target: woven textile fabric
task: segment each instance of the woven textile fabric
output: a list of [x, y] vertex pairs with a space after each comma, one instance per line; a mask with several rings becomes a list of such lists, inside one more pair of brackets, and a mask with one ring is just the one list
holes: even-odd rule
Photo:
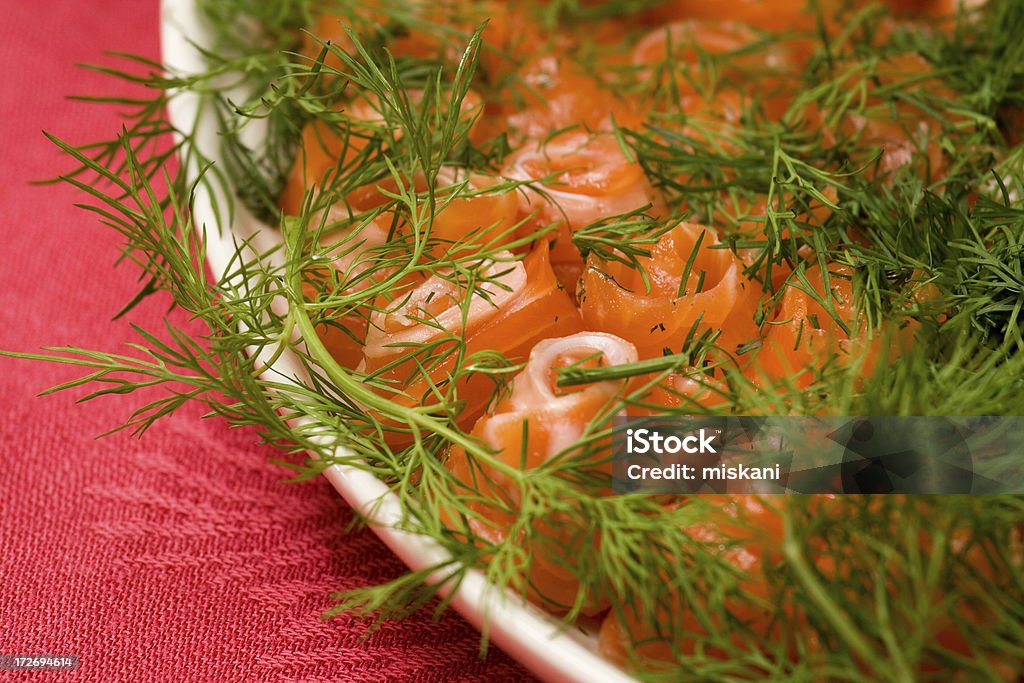
[[[324, 622], [320, 614], [331, 605], [330, 592], [397, 577], [404, 568], [370, 532], [344, 533], [352, 514], [325, 480], [284, 485], [285, 471], [268, 463], [269, 452], [251, 430], [230, 430], [222, 420], [202, 420], [199, 407], [188, 408], [152, 428], [141, 440], [118, 434], [100, 439], [94, 437], [127, 420], [132, 410], [156, 395], [110, 397], [76, 406], [84, 390], [37, 398], [37, 392], [78, 375], [71, 367], [2, 359], [0, 372], [0, 653], [79, 654], [82, 666], [76, 673], [0, 673], [0, 680], [163, 681], [384, 681], [523, 680], [528, 675], [498, 650], [481, 657], [479, 635], [455, 613], [434, 621], [429, 613], [387, 625], [366, 638], [366, 623], [346, 616]], [[85, 197], [66, 186], [30, 186], [28, 181], [56, 175], [69, 166], [40, 132], [45, 129], [75, 144], [116, 134], [121, 121], [113, 108], [66, 101], [66, 94], [125, 93], [114, 80], [74, 67], [77, 61], [118, 65], [104, 50], [121, 50], [159, 58], [157, 0], [83, 0], [76, 2], [0, 1], [4, 21], [0, 26], [0, 112], [0, 218], [3, 222], [0, 273], [0, 348], [22, 351], [68, 345], [113, 350], [132, 337], [131, 323], [158, 331], [169, 306], [166, 299], [152, 298], [115, 323], [110, 320], [141, 286], [131, 264], [115, 268], [120, 238], [91, 215], [71, 206]], [[183, 315], [171, 312], [173, 323], [196, 331]]]

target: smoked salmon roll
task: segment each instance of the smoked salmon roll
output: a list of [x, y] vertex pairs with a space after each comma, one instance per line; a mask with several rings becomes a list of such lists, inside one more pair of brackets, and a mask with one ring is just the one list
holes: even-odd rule
[[[598, 382], [570, 388], [557, 387], [557, 369], [584, 362], [610, 367], [637, 361], [636, 349], [629, 342], [605, 333], [584, 332], [564, 337], [547, 339], [534, 346], [525, 369], [514, 378], [511, 394], [475, 424], [471, 434], [494, 452], [496, 458], [509, 469], [527, 471], [549, 465], [553, 459], [579, 458], [579, 453], [573, 449], [595, 420], [608, 421], [613, 400], [625, 390], [625, 380]], [[583, 534], [569, 519], [539, 522], [523, 540], [531, 560], [524, 576], [528, 597], [554, 611], [567, 612], [580, 598], [580, 582], [573, 572], [574, 558], [600, 540]], [[454, 448], [446, 464], [467, 492], [466, 498], [476, 515], [468, 518], [469, 532], [486, 543], [497, 543], [506, 538], [522, 503], [521, 485], [502, 468], [482, 464], [459, 448]], [[585, 596], [583, 613], [598, 613], [606, 604], [597, 596]], [[595, 461], [588, 466], [610, 472], [609, 462]]]
[[643, 118], [643, 112], [619, 99], [612, 91], [604, 88], [592, 77], [585, 74], [568, 58], [555, 54], [537, 58], [521, 66], [510, 92], [506, 95], [508, 112], [507, 125], [514, 142], [544, 139], [553, 132], [571, 127], [587, 131], [611, 131], [614, 123], [627, 127], [639, 125]]
[[[473, 288], [450, 272], [436, 274], [397, 293], [390, 302], [382, 301], [370, 318], [360, 369], [388, 383], [388, 390], [380, 389], [396, 402], [412, 405], [437, 403], [435, 392], [452, 392], [452, 376], [459, 356], [467, 358], [482, 352], [503, 354], [512, 363], [522, 361], [538, 341], [576, 332], [582, 328], [579, 313], [565, 292], [559, 288], [549, 263], [546, 249], [536, 249], [520, 262], [509, 252], [499, 252], [497, 259], [481, 265], [479, 282]], [[457, 421], [468, 428], [483, 412], [496, 390], [494, 381], [486, 374], [471, 373], [460, 378], [454, 387], [463, 406]]]
[[666, 353], [680, 353], [686, 339], [708, 330], [719, 335], [716, 343], [728, 352], [735, 352], [737, 346], [758, 339], [758, 331], [754, 320], [762, 289], [743, 274], [743, 264], [731, 251], [720, 246], [715, 232], [710, 228], [687, 223], [681, 223], [664, 235], [652, 249], [650, 257], [640, 257], [640, 263], [649, 280], [649, 290], [640, 270], [618, 262], [606, 263], [592, 257], [588, 263], [582, 281], [581, 310], [585, 324], [591, 328], [622, 336], [636, 346], [641, 358], [657, 358]]
[[[314, 301], [325, 296], [363, 291], [374, 282], [378, 282], [396, 270], [393, 265], [383, 267], [375, 262], [385, 255], [379, 248], [387, 243], [392, 234], [407, 235], [409, 230], [407, 223], [396, 209], [373, 214], [391, 201], [387, 194], [397, 191], [395, 179], [387, 178], [378, 183], [350, 193], [344, 203], [339, 202], [327, 209], [325, 223], [327, 232], [320, 242], [325, 251], [320, 260], [326, 260], [333, 273], [322, 267], [309, 270], [305, 290], [308, 299]], [[468, 174], [457, 169], [443, 168], [439, 174], [436, 195], [439, 208], [425, 236], [428, 240], [424, 258], [438, 260], [439, 264], [450, 255], [461, 259], [499, 250], [514, 239], [514, 227], [517, 203], [515, 195], [509, 192], [486, 193], [498, 180], [478, 173]], [[329, 352], [345, 367], [355, 368], [361, 360], [371, 311], [366, 305], [355, 311], [326, 310], [323, 315], [329, 320], [316, 328]], [[422, 277], [410, 276], [405, 281], [409, 284], [422, 281]], [[420, 177], [416, 184], [426, 185]], [[465, 197], [461, 188], [469, 189]]]
[[533, 183], [520, 191], [518, 198], [518, 217], [521, 222], [520, 233], [528, 236], [552, 224], [556, 228], [550, 235], [552, 265], [562, 284], [571, 292], [575, 292], [584, 263], [579, 250], [572, 242], [573, 232], [599, 220], [648, 207], [650, 213], [657, 215], [665, 210], [664, 201], [649, 181], [640, 165], [626, 156], [615, 136], [609, 133], [589, 133], [582, 131], [570, 131], [557, 136], [543, 144], [527, 146], [508, 158], [503, 174], [506, 178]]
[[766, 323], [762, 343], [755, 362], [748, 368], [753, 378], [774, 380], [785, 379], [803, 388], [811, 383], [816, 372], [830, 362], [847, 363], [853, 360], [864, 360], [866, 369], [872, 367], [881, 345], [881, 336], [870, 336], [857, 310], [853, 296], [853, 268], [832, 263], [826, 270], [827, 278], [817, 265], [811, 265], [800, 275], [792, 275], [773, 314]]
[[[796, 66], [807, 51], [807, 47], [794, 41], [765, 43], [762, 34], [745, 24], [733, 21], [687, 19], [671, 23], [653, 30], [638, 42], [632, 52], [632, 63], [640, 68], [640, 78], [655, 79], [658, 89], [664, 90], [669, 84], [678, 97], [677, 103], [687, 114], [714, 113], [731, 122], [738, 121], [741, 108], [739, 93], [743, 93], [746, 99], [756, 97], [769, 100], [768, 109], [774, 117], [780, 116], [788, 104], [789, 93], [781, 97], [779, 91], [796, 79]], [[707, 57], [722, 56], [709, 65]]]
[[[323, 119], [315, 119], [303, 128], [300, 149], [287, 178], [279, 202], [284, 215], [297, 215], [301, 212], [303, 199], [308, 190], [318, 191], [330, 188], [330, 179], [354, 171], [356, 167], [373, 157], [374, 149], [385, 149], [388, 143], [402, 139], [403, 131], [394, 123], [389, 121], [383, 104], [373, 95], [366, 94], [337, 105], [333, 125]], [[483, 107], [483, 101], [479, 94], [470, 89], [460, 103], [460, 119], [469, 125], [467, 137], [475, 140]], [[422, 90], [411, 89], [406, 92], [413, 103], [420, 103], [424, 94]]]

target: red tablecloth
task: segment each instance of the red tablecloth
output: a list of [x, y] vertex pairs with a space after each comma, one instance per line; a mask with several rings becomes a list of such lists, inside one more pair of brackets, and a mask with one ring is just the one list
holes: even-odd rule
[[[301, 485], [282, 484], [283, 471], [267, 463], [270, 450], [259, 447], [251, 430], [229, 430], [222, 420], [200, 420], [201, 409], [190, 408], [160, 423], [140, 440], [120, 434], [96, 440], [95, 436], [125, 421], [140, 398], [117, 397], [75, 406], [82, 391], [39, 398], [36, 392], [77, 375], [67, 367], [0, 358], [0, 653], [81, 654], [81, 669], [75, 674], [0, 673], [0, 679], [24, 680], [36, 676], [96, 681], [141, 680], [520, 680], [527, 674], [499, 651], [480, 659], [478, 634], [458, 616], [450, 613], [434, 624], [429, 615], [389, 624], [363, 642], [365, 623], [346, 616], [324, 622], [319, 615], [331, 604], [329, 592], [398, 576], [403, 567], [370, 532], [344, 534], [352, 514], [324, 479]], [[138, 288], [131, 266], [114, 268], [120, 237], [71, 204], [83, 197], [67, 187], [30, 187], [28, 181], [54, 175], [68, 166], [41, 133], [42, 128], [77, 143], [116, 133], [120, 120], [111, 108], [65, 101], [65, 95], [116, 90], [111, 80], [73, 67], [76, 62], [116, 63], [100, 53], [113, 48], [158, 57], [158, 1], [91, 0], [60, 2], [1, 0], [0, 61], [2, 65], [0, 199], [4, 245], [0, 250], [0, 349], [31, 351], [45, 345], [71, 345], [112, 350], [131, 336], [129, 322], [156, 330], [166, 312], [167, 300], [150, 300], [116, 323], [110, 319]], [[176, 323], [188, 326], [181, 314], [171, 314]]]

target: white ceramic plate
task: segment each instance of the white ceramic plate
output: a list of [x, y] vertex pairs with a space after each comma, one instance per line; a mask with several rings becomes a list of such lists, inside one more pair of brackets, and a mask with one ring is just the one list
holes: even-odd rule
[[[462, 582], [452, 601], [452, 606], [478, 628], [486, 621], [491, 640], [542, 678], [549, 681], [602, 681], [627, 683], [635, 680], [596, 655], [596, 639], [566, 626], [515, 596], [492, 589], [479, 572], [473, 572]], [[437, 565], [447, 558], [446, 552], [429, 538], [394, 529], [401, 513], [398, 500], [380, 480], [365, 472], [348, 467], [333, 466], [325, 475], [348, 503], [368, 518], [376, 534], [413, 570]], [[228, 267], [240, 239], [251, 239], [255, 249], [262, 252], [277, 240], [276, 231], [260, 224], [236, 201], [233, 224], [225, 226], [213, 207], [224, 206], [223, 196], [217, 201], [221, 189], [202, 184], [197, 187], [194, 206], [195, 225], [204, 226], [207, 237], [207, 259], [215, 276], [221, 277]], [[196, 45], [203, 45], [209, 36], [203, 29], [192, 0], [162, 0], [161, 33], [163, 59], [172, 73], [196, 73], [205, 69]], [[169, 110], [170, 121], [180, 130], [196, 129], [195, 144], [208, 159], [219, 160], [217, 118], [200, 110], [198, 96], [184, 92], [172, 100]], [[286, 353], [273, 365], [274, 380], [302, 375], [298, 365]]]

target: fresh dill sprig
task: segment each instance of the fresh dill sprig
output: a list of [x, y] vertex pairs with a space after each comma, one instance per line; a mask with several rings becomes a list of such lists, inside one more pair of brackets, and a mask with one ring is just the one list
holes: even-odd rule
[[[452, 27], [416, 3], [376, 2], [371, 13], [353, 2], [201, 0], [212, 37], [205, 74], [164, 74], [159, 64], [134, 60], [141, 72], [109, 70], [149, 90], [149, 98], [115, 101], [135, 108], [120, 136], [77, 146], [52, 138], [74, 164], [63, 179], [89, 195], [92, 213], [125, 236], [125, 257], [141, 266], [147, 292], [164, 291], [206, 330], [194, 337], [179, 329], [143, 330], [126, 355], [68, 348], [15, 356], [76, 365], [86, 374], [53, 390], [93, 387], [86, 399], [162, 386], [167, 394], [139, 408], [123, 427], [138, 433], [191, 400], [234, 425], [254, 425], [302, 480], [338, 463], [370, 471], [400, 499], [403, 529], [431, 537], [452, 559], [386, 584], [338, 594], [338, 608], [386, 619], [419, 608], [478, 569], [497, 587], [537, 593], [529, 578], [537, 556], [555, 557], [581, 587], [569, 600], [533, 596], [572, 621], [594, 600], [669, 647], [670, 664], [632, 655], [638, 675], [655, 680], [911, 679], [935, 669], [992, 679], [1001, 665], [1019, 666], [1024, 578], [1019, 555], [1019, 497], [848, 497], [826, 507], [811, 497], [786, 500], [779, 540], [759, 567], [784, 608], [778, 611], [722, 553], [737, 543], [694, 534], [717, 509], [711, 498], [664, 501], [639, 495], [607, 496], [610, 418], [626, 410], [651, 407], [650, 394], [679, 372], [715, 397], [711, 408], [677, 391], [678, 406], [665, 414], [1024, 414], [1024, 350], [1021, 344], [1024, 153], [1004, 124], [1021, 103], [1020, 4], [1005, 0], [959, 18], [953, 33], [900, 29], [879, 45], [884, 11], [857, 11], [837, 33], [812, 32], [815, 52], [788, 86], [795, 90], [785, 113], [768, 117], [762, 93], [739, 93], [737, 117], [728, 120], [681, 110], [681, 86], [707, 97], [739, 87], [729, 70], [783, 39], [767, 33], [743, 50], [701, 57], [693, 68], [666, 61], [644, 71], [601, 64], [601, 50], [579, 49], [587, 73], [603, 72], [626, 93], [659, 90], [645, 124], [615, 132], [666, 199], [667, 215], [653, 216], [648, 206], [577, 229], [572, 242], [587, 258], [639, 267], [663, 233], [683, 219], [707, 223], [766, 291], [762, 321], [791, 287], [836, 310], [808, 281], [809, 266], [849, 265], [856, 302], [872, 335], [894, 334], [884, 322], [894, 320], [915, 332], [914, 344], [877, 373], [858, 355], [811, 369], [808, 382], [757, 377], [715, 346], [715, 332], [694, 324], [684, 345], [661, 358], [606, 368], [579, 363], [557, 370], [559, 387], [620, 380], [624, 388], [584, 427], [581, 439], [530, 470], [492, 451], [462, 418], [466, 382], [483, 376], [497, 405], [525, 359], [469, 349], [464, 337], [423, 311], [412, 314], [436, 332], [431, 340], [394, 348], [394, 360], [374, 372], [344, 367], [317, 334], [400, 308], [414, 283], [436, 275], [464, 294], [457, 311], [465, 326], [470, 298], [498, 291], [502, 273], [543, 231], [525, 235], [518, 224], [500, 236], [444, 242], [434, 234], [439, 215], [455, 201], [515, 192], [523, 183], [499, 182], [482, 190], [442, 170], [497, 169], [509, 139], [468, 140], [477, 116], [462, 114], [471, 90], [500, 91], [505, 81], [480, 69], [487, 53], [486, 18]], [[226, 187], [269, 222], [281, 244], [260, 253], [245, 240], [223, 277], [209, 280], [191, 202], [199, 188]], [[339, 141], [338, 163], [323, 178], [306, 178], [299, 214], [282, 218], [276, 199], [293, 160], [315, 152], [301, 143], [308, 126], [322, 126], [320, 142]], [[161, 116], [168, 101], [182, 91], [197, 93], [224, 130], [220, 154], [202, 155], [190, 130], [174, 130]], [[652, 2], [604, 3], [531, 3], [548, 26], [645, 10]], [[886, 145], [856, 123], [875, 118], [912, 129], [926, 119], [929, 131], [906, 149], [907, 164], [886, 170]], [[344, 23], [333, 43], [300, 33], [326, 11]], [[890, 75], [890, 64], [905, 54], [923, 55], [934, 73]], [[971, 658], [941, 646], [933, 632], [944, 623], [959, 632]], [[455, 450], [465, 453], [478, 480], [462, 482], [445, 466]], [[760, 634], [736, 614], [774, 610], [772, 627]], [[351, 113], [356, 98], [370, 96], [380, 120], [368, 122]], [[428, 39], [424, 54], [401, 54], [400, 41], [422, 32]], [[373, 187], [380, 202], [371, 208], [353, 206], [352, 193]], [[248, 91], [238, 102], [224, 99], [223, 87], [242, 84]], [[368, 230], [384, 225], [389, 240], [368, 247]], [[510, 521], [501, 530], [485, 510], [500, 510]], [[498, 476], [517, 503], [492, 493]], [[933, 141], [946, 168], [930, 170]], [[281, 376], [281, 357], [294, 359], [293, 374]], [[229, 222], [240, 206], [214, 207]], [[176, 167], [166, 163], [172, 153], [188, 154]]]
[[604, 263], [614, 262], [625, 264], [639, 272], [648, 292], [650, 288], [649, 277], [642, 265], [641, 258], [651, 258], [650, 248], [658, 243], [660, 237], [677, 225], [682, 219], [664, 220], [651, 216], [648, 212], [652, 207], [648, 205], [623, 214], [604, 218], [575, 230], [572, 235], [572, 242], [579, 250], [584, 261], [592, 255]]

